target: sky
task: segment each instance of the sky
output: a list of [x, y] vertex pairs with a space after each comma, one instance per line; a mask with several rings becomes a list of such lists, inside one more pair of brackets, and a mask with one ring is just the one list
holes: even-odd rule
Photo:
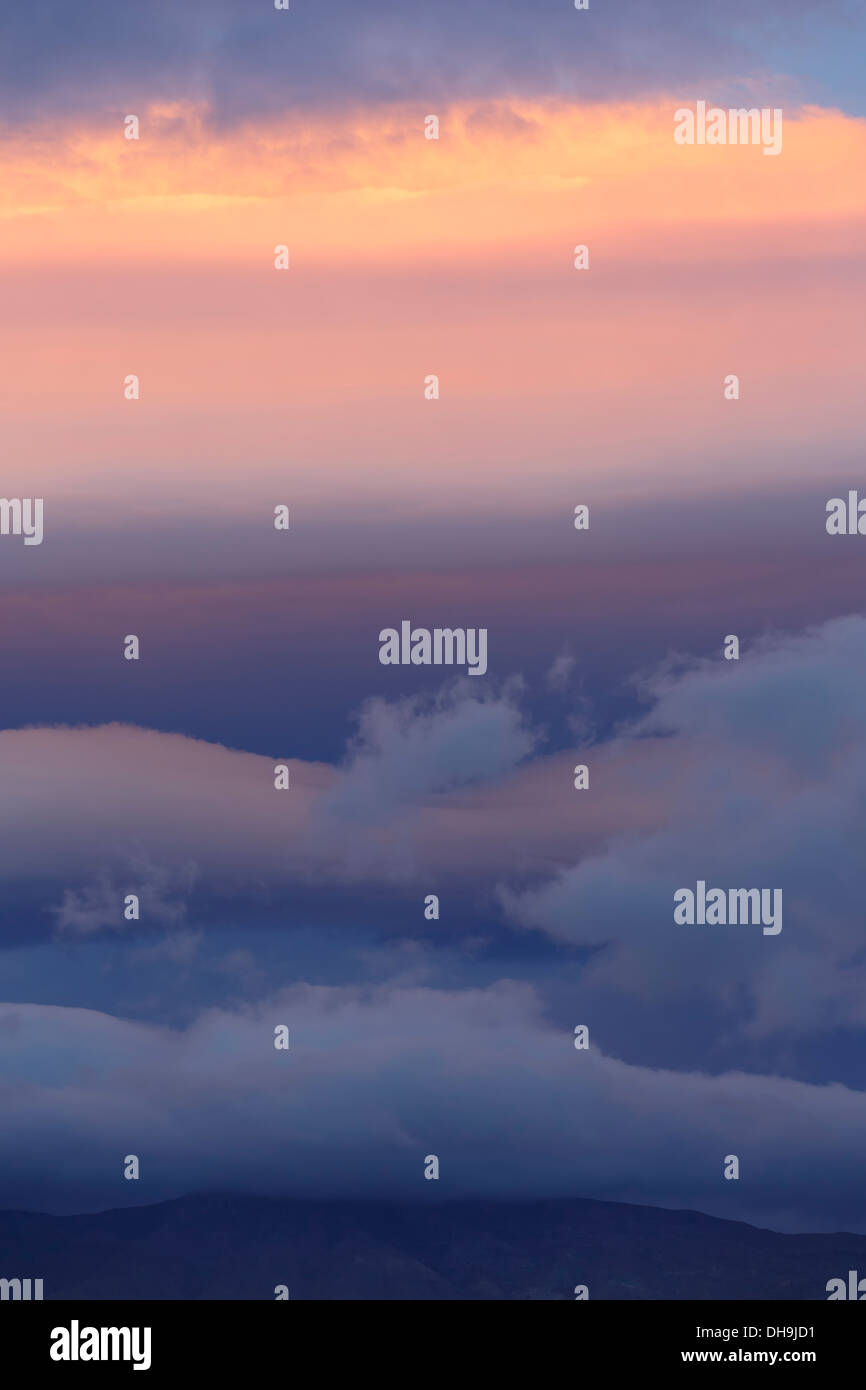
[[[866, 137], [862, 5], [629, 3], [315, 4], [49, 2], [0, 20], [0, 377], [6, 498], [44, 498], [43, 543], [0, 535], [2, 722], [0, 726], [0, 1207], [89, 1211], [209, 1190], [428, 1200], [582, 1196], [698, 1209], [783, 1230], [866, 1230], [862, 812], [866, 797], [866, 642], [861, 535], [827, 535], [827, 501], [862, 486], [862, 367]], [[401, 624], [487, 629], [487, 673], [379, 663], [379, 633]], [[676, 144], [674, 112], [699, 102], [781, 110], [783, 148]], [[697, 884], [783, 890], [784, 927], [678, 925], [672, 895]], [[439, 1184], [424, 1181], [425, 1155], [440, 1157]], [[135, 1152], [142, 1176], [125, 1181], [123, 1158]], [[140, 920], [123, 919], [128, 893], [140, 897]], [[140, 660], [123, 659], [127, 634], [139, 636]]]

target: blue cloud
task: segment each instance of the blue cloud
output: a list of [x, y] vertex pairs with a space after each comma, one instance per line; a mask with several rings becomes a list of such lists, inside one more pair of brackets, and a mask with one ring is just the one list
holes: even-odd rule
[[442, 0], [435, 5], [406, 6], [401, 0], [335, 0], [328, 5], [296, 0], [287, 13], [237, 0], [179, 5], [170, 0], [145, 0], [120, 6], [109, 0], [49, 0], [37, 7], [7, 6], [0, 35], [0, 74], [5, 112], [14, 119], [52, 112], [133, 110], [151, 100], [187, 98], [212, 101], [218, 119], [231, 121], [315, 105], [373, 100], [435, 100], [505, 94], [545, 94], [595, 100], [683, 88], [722, 101], [738, 80], [788, 73], [791, 97], [863, 111], [862, 87], [852, 57], [866, 25], [862, 8], [848, 0], [829, 0], [819, 8], [805, 0], [756, 6], [748, 0], [732, 0], [723, 6], [698, 6], [687, 0], [625, 0], [613, 7], [598, 0], [584, 13], [563, 0], [528, 6], [520, 0]]

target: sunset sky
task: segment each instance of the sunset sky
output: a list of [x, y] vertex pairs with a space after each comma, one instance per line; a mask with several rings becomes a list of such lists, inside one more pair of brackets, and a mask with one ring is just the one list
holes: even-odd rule
[[[826, 501], [862, 488], [866, 146], [862, 4], [595, 0], [580, 13], [564, 0], [406, 3], [137, 3], [45, 1], [35, 14], [16, 6], [0, 27], [0, 374], [5, 496], [44, 498], [44, 544], [0, 536], [3, 722], [0, 726], [0, 1206], [77, 1212], [211, 1189], [426, 1198], [423, 1155], [440, 1154], [439, 1197], [570, 1195], [693, 1208], [789, 1230], [866, 1230], [866, 967], [862, 825], [866, 793], [864, 538], [826, 535]], [[378, 664], [379, 631], [402, 622], [489, 630], [486, 677]], [[784, 888], [784, 931], [675, 926], [672, 893], [696, 881]], [[673, 112], [696, 103], [783, 110], [783, 148], [676, 145]], [[123, 922], [123, 895], [141, 893], [141, 922]], [[142, 1180], [123, 1181], [122, 1156], [141, 1154]], [[741, 1182], [721, 1179], [727, 1153], [741, 1154]], [[280, 1022], [293, 1032], [285, 1060], [270, 1043]], [[277, 760], [290, 763], [291, 791], [273, 791]], [[722, 659], [725, 635], [740, 635], [740, 663]], [[573, 790], [575, 764], [591, 766], [590, 791]], [[122, 659], [128, 633], [141, 637], [141, 661]], [[579, 1023], [591, 1027], [589, 1054], [571, 1046]], [[276, 505], [290, 506], [291, 529], [274, 531]], [[441, 895], [440, 921], [423, 918], [429, 893]], [[572, 524], [579, 503], [591, 508], [588, 532]]]

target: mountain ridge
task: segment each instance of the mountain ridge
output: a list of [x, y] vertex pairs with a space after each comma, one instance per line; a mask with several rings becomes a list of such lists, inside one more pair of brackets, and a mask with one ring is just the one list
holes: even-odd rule
[[856, 1268], [866, 1276], [866, 1236], [852, 1233], [787, 1234], [694, 1211], [574, 1198], [513, 1202], [465, 1200], [408, 1203], [361, 1200], [315, 1200], [216, 1193], [193, 1193], [154, 1204], [72, 1215], [0, 1210], [0, 1278], [43, 1278], [44, 1299], [274, 1299], [277, 1285], [288, 1287], [290, 1299], [411, 1300], [573, 1300], [576, 1285], [586, 1285], [590, 1299], [826, 1300], [826, 1282]]

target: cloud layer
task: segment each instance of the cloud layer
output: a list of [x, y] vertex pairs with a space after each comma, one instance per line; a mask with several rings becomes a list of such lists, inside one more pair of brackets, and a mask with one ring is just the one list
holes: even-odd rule
[[[866, 978], [860, 938], [863, 879], [858, 829], [866, 792], [866, 723], [860, 694], [866, 675], [866, 619], [850, 616], [798, 636], [760, 641], [736, 664], [717, 659], [671, 663], [643, 684], [650, 711], [601, 744], [544, 755], [542, 730], [528, 716], [528, 694], [518, 682], [482, 697], [460, 682], [431, 698], [368, 702], [346, 761], [338, 768], [289, 757], [290, 790], [274, 790], [274, 759], [126, 726], [0, 732], [4, 790], [0, 806], [0, 874], [9, 885], [50, 884], [47, 906], [63, 931], [123, 930], [123, 895], [138, 891], [144, 928], [183, 920], [186, 903], [232, 903], [253, 892], [277, 901], [295, 886], [380, 885], [398, 899], [446, 890], [477, 900], [488, 918], [503, 904], [509, 922], [593, 953], [581, 982], [600, 1006], [648, 992], [657, 1003], [686, 994], [718, 1008], [736, 1030], [793, 1035], [866, 1024]], [[684, 927], [673, 921], [673, 894], [701, 879], [715, 887], [780, 889], [785, 900], [782, 932], [769, 938], [756, 926]], [[590, 790], [574, 791], [573, 768], [578, 761], [590, 766]]]
[[637, 0], [577, 13], [571, 5], [524, 6], [517, 0], [442, 0], [434, 7], [407, 7], [396, 0], [378, 0], [362, 7], [351, 0], [333, 0], [327, 7], [295, 0], [288, 11], [276, 12], [270, 4], [251, 7], [242, 0], [210, 0], [206, 7], [153, 0], [119, 8], [105, 0], [80, 0], [72, 32], [65, 0], [45, 0], [38, 12], [10, 9], [3, 18], [1, 71], [6, 111], [18, 120], [47, 108], [64, 112], [95, 101], [128, 109], [145, 95], [177, 100], [181, 95], [212, 98], [223, 122], [345, 102], [347, 97], [398, 100], [424, 92], [429, 99], [482, 94], [555, 92], [599, 99], [614, 93], [657, 91], [687, 79], [741, 92], [745, 74], [787, 73], [787, 90], [823, 92], [830, 77], [854, 98], [857, 90], [844, 63], [844, 42], [855, 48], [863, 19], [859, 7], [847, 0], [828, 0], [818, 13], [807, 1], [766, 3], [758, 10], [746, 0], [729, 0], [723, 10], [670, 0], [649, 8]]
[[[791, 1220], [866, 1222], [860, 1174], [866, 1154], [866, 1099], [859, 1091], [732, 1073], [716, 1077], [625, 1065], [597, 1050], [576, 1051], [570, 1031], [547, 1025], [528, 986], [504, 981], [488, 990], [454, 992], [399, 988], [291, 989], [247, 1012], [210, 1011], [184, 1032], [134, 1024], [81, 1010], [18, 1006], [0, 1010], [0, 1030], [6, 1042], [0, 1161], [7, 1201], [25, 1205], [32, 1191], [48, 1191], [62, 1161], [64, 1201], [78, 1208], [155, 1200], [194, 1189], [421, 1198], [425, 1156], [440, 1158], [438, 1197], [591, 1195], [698, 1207], [719, 1214], [749, 1214], [783, 1227]], [[123, 1159], [132, 1152], [140, 1158], [141, 1179], [134, 1185], [122, 1180]], [[722, 1177], [725, 1157], [740, 1157], [741, 1177], [737, 1190]], [[290, 1027], [290, 1049], [274, 1050], [274, 1028]]]

